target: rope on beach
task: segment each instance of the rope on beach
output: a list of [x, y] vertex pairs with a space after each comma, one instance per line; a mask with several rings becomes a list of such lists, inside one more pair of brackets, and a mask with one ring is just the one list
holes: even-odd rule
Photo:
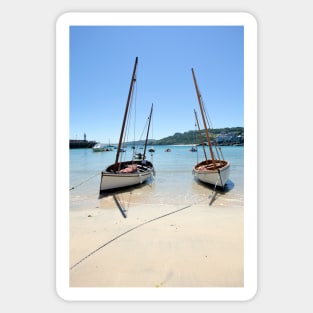
[[70, 188], [69, 191], [70, 191], [80, 186], [93, 178], [99, 175], [99, 173], [95, 173], [97, 174], [93, 175], [80, 183]]
[[80, 260], [70, 267], [70, 271], [71, 270], [77, 266], [82, 262], [100, 250], [109, 244], [121, 237], [134, 230], [147, 224], [157, 220], [173, 214], [191, 207], [193, 205], [197, 203], [194, 203], [187, 206], [168, 213], [158, 217], [152, 219], [138, 225], [134, 227], [115, 237], [99, 247]]

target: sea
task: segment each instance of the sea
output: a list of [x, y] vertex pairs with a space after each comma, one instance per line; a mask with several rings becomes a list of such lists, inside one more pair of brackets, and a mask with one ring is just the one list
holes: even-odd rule
[[[244, 207], [244, 146], [224, 146], [220, 148], [224, 159], [230, 161], [230, 177], [224, 190], [220, 189], [214, 190], [214, 187], [200, 182], [192, 176], [193, 165], [205, 159], [202, 146], [198, 146], [196, 152], [190, 152], [192, 145], [176, 145], [164, 146], [156, 145], [153, 153], [147, 152], [147, 159], [154, 164], [155, 172], [155, 176], [144, 183], [135, 187], [125, 188], [119, 191], [114, 191], [114, 194], [119, 194], [137, 203], [146, 203], [158, 206], [164, 204], [182, 206], [192, 205], [198, 201], [207, 201], [208, 205]], [[115, 162], [116, 150], [111, 151], [95, 152], [91, 149], [70, 149], [69, 172], [70, 210], [74, 210], [85, 209], [91, 207], [101, 207], [106, 205], [104, 199], [113, 195], [109, 193], [100, 196], [99, 194], [101, 171], [111, 164]], [[122, 154], [123, 160], [128, 160], [132, 159], [133, 153], [133, 149], [129, 146]], [[143, 152], [140, 148], [136, 148], [136, 152]], [[209, 155], [208, 146], [205, 152]], [[170, 152], [165, 151], [170, 148]]]

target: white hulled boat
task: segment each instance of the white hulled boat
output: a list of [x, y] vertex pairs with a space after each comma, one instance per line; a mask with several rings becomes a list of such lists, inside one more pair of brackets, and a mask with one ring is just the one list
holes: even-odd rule
[[[193, 68], [192, 67], [192, 72], [193, 78], [198, 100], [199, 105], [202, 117], [205, 134], [210, 153], [211, 158], [207, 158], [205, 147], [204, 143], [202, 143], [205, 159], [195, 165], [192, 172], [193, 172], [194, 177], [205, 183], [224, 188], [229, 178], [230, 170], [230, 162], [225, 160], [224, 159], [220, 148], [216, 149], [216, 153], [214, 153], [209, 134], [208, 129], [209, 124], [200, 92], [197, 83]], [[201, 134], [200, 128], [197, 116], [196, 111], [194, 111], [198, 127], [199, 133]]]
[[[136, 58], [127, 101], [120, 136], [118, 147], [117, 149], [115, 163], [109, 166], [103, 171], [101, 173], [100, 194], [106, 192], [110, 190], [119, 188], [132, 186], [144, 183], [148, 178], [152, 178], [155, 173], [153, 163], [147, 160], [146, 159], [146, 155], [145, 157], [147, 140], [145, 145], [143, 156], [141, 160], [119, 161], [121, 151], [122, 151], [124, 132], [126, 121], [127, 120], [135, 82], [136, 82], [136, 72], [138, 60], [138, 56]], [[147, 139], [148, 136], [151, 118], [152, 116], [153, 106], [152, 104], [151, 109], [149, 117], [149, 124], [147, 134]]]

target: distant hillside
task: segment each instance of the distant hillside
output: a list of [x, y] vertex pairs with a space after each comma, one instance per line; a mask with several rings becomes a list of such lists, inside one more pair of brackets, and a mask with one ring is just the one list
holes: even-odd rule
[[[214, 140], [219, 141], [219, 143], [230, 142], [234, 142], [243, 143], [244, 139], [244, 127], [233, 127], [229, 128], [210, 129], [209, 131], [210, 137]], [[200, 136], [199, 131], [190, 131], [192, 130], [182, 133], [175, 133], [174, 135], [158, 140], [154, 140], [153, 143], [155, 145], [167, 145], [190, 144], [201, 144], [202, 142]], [[204, 130], [201, 131], [203, 137], [203, 141], [206, 142]]]
[[[199, 144], [203, 144], [200, 138], [199, 131], [192, 130], [182, 133], [175, 133], [174, 135], [163, 138], [158, 140], [152, 139], [148, 139], [148, 145], [171, 145], [192, 144], [190, 145]], [[230, 128], [218, 128], [209, 130], [210, 137], [213, 141], [216, 140], [220, 144], [227, 144], [238, 143], [242, 144], [244, 140], [244, 127], [232, 127]], [[131, 145], [144, 145], [145, 140], [141, 140], [137, 141], [127, 142], [124, 144]], [[202, 134], [203, 142], [206, 142], [205, 133], [203, 129], [201, 132]]]

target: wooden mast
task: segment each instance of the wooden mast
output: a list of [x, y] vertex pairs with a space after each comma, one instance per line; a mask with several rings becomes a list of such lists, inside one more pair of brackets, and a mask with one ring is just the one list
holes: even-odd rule
[[195, 116], [198, 129], [201, 141], [201, 142], [203, 149], [204, 154], [206, 161], [207, 165], [208, 163], [207, 157], [203, 141], [203, 137], [202, 137], [200, 128], [197, 116], [196, 110], [194, 110], [194, 112]]
[[153, 109], [153, 104], [152, 102], [151, 109], [149, 117], [148, 129], [147, 130], [146, 138], [144, 147], [143, 160], [145, 160], [146, 154], [146, 147], [147, 145], [149, 132], [152, 115]]
[[133, 72], [130, 87], [127, 100], [124, 116], [122, 127], [120, 135], [119, 142], [117, 150], [114, 168], [116, 171], [118, 167], [119, 156], [123, 138], [125, 125], [126, 123], [128, 112], [130, 102], [133, 89], [134, 82], [136, 81], [136, 77], [135, 77], [138, 60], [138, 57], [136, 57]]
[[213, 152], [209, 134], [208, 131], [206, 123], [206, 119], [204, 114], [202, 101], [201, 97], [196, 80], [193, 68], [192, 67], [192, 72], [194, 83], [196, 90], [198, 100], [201, 113], [205, 130], [205, 132], [209, 148], [212, 161], [215, 170], [216, 168], [216, 163], [214, 158], [214, 154]]

